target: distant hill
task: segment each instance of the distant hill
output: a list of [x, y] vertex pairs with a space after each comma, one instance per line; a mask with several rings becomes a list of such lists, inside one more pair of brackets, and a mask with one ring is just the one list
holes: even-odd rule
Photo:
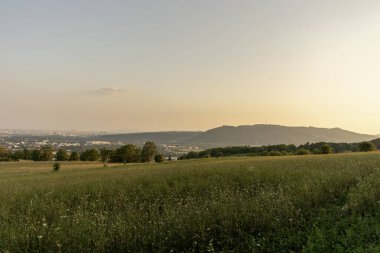
[[376, 145], [379, 150], [380, 148], [380, 138], [378, 138], [371, 141]]
[[327, 129], [329, 128], [301, 127], [290, 127], [275, 125], [247, 125], [243, 126], [224, 126], [212, 129], [202, 133], [190, 139], [189, 142], [209, 145], [211, 144], [215, 146], [242, 145], [264, 145], [287, 144], [294, 144], [299, 145], [308, 142], [312, 143], [315, 142], [345, 142], [349, 143], [375, 139], [375, 136], [360, 134], [337, 128]]
[[183, 144], [204, 147], [231, 146], [244, 145], [264, 145], [287, 144], [292, 144], [299, 145], [308, 142], [337, 142], [335, 143], [345, 142], [350, 143], [376, 139], [376, 136], [356, 133], [338, 128], [327, 129], [329, 128], [301, 127], [290, 127], [275, 125], [261, 125], [228, 126], [224, 126], [216, 128], [203, 132], [156, 132], [144, 133], [122, 134], [106, 135], [96, 136], [96, 140], [100, 140], [125, 143], [134, 143], [138, 144], [149, 140], [162, 144]]

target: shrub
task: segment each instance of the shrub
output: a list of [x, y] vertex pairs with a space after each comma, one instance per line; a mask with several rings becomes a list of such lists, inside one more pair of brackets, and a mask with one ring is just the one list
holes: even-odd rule
[[309, 155], [310, 153], [310, 151], [302, 148], [301, 148], [297, 150], [296, 154], [299, 155]]
[[363, 152], [367, 152], [376, 150], [376, 145], [374, 143], [367, 141], [365, 142], [360, 143], [359, 147], [359, 151]]
[[79, 160], [79, 156], [78, 152], [72, 152], [70, 155], [70, 156], [69, 160], [72, 161], [78, 161]]
[[164, 161], [164, 157], [160, 154], [156, 154], [154, 157], [154, 161], [158, 163], [160, 163]]
[[140, 162], [141, 160], [141, 150], [134, 145], [132, 144], [128, 144], [118, 148], [113, 152], [111, 152], [110, 157], [110, 161], [112, 162], [127, 163], [131, 163]]
[[83, 161], [98, 161], [100, 157], [100, 156], [99, 152], [95, 149], [89, 149], [91, 150], [87, 150], [83, 152], [80, 156], [80, 160]]
[[60, 165], [61, 167], [60, 163], [56, 162], [53, 164], [53, 170], [54, 172], [58, 172], [60, 169]]
[[151, 162], [154, 158], [154, 157], [157, 153], [157, 147], [153, 142], [149, 141], [147, 143], [146, 141], [141, 151], [141, 161], [144, 162]]
[[325, 144], [321, 146], [321, 154], [329, 154], [333, 153], [333, 151], [330, 145], [326, 144]]
[[69, 158], [66, 150], [64, 149], [59, 149], [56, 155], [56, 160], [59, 161], [65, 161], [69, 159], [67, 158]]
[[267, 154], [270, 156], [279, 156], [284, 155], [279, 151], [271, 151]]

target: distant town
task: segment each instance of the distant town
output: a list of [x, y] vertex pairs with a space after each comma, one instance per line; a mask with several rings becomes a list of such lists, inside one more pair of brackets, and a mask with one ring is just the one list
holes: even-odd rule
[[[129, 143], [139, 146], [143, 145], [144, 141], [139, 140], [135, 141], [105, 140], [105, 136], [109, 136], [107, 132], [95, 132], [71, 130], [64, 131], [50, 130], [8, 129], [0, 129], [0, 146], [3, 147], [12, 152], [25, 149], [39, 149], [48, 146], [55, 150], [64, 149], [70, 152], [80, 152], [93, 148], [97, 149], [106, 148], [113, 149]], [[202, 150], [198, 147], [189, 145], [182, 145], [166, 143], [157, 143], [157, 146], [162, 154], [175, 158], [190, 151], [195, 151]]]

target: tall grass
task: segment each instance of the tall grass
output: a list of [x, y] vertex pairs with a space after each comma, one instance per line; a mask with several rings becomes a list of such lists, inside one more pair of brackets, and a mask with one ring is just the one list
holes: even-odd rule
[[[89, 169], [75, 169], [75, 165], [62, 164], [60, 173], [51, 173], [51, 165], [28, 163], [21, 166], [30, 167], [29, 173], [19, 172], [14, 164], [0, 165], [0, 251], [19, 252], [31, 251], [48, 252], [215, 252], [225, 251], [246, 252], [380, 252], [380, 153], [296, 157], [236, 158], [209, 159], [193, 161], [170, 162], [161, 164], [138, 164], [107, 168], [100, 167]], [[44, 165], [47, 169], [38, 169]]]

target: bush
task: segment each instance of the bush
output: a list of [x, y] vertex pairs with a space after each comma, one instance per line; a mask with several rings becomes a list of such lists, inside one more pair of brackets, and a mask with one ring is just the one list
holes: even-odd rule
[[87, 150], [83, 152], [80, 156], [80, 160], [83, 161], [98, 161], [100, 157], [100, 156], [99, 152], [95, 149], [89, 149], [91, 150]]
[[70, 155], [70, 156], [69, 160], [72, 161], [78, 161], [80, 157], [79, 156], [78, 152], [72, 152]]
[[54, 172], [58, 172], [60, 169], [60, 165], [61, 167], [60, 163], [56, 162], [53, 164], [53, 170]]
[[299, 155], [309, 155], [310, 153], [310, 151], [302, 148], [301, 148], [297, 150], [296, 154]]
[[367, 141], [365, 142], [360, 143], [359, 147], [359, 151], [363, 152], [367, 152], [376, 150], [376, 145], [374, 143]]
[[141, 161], [144, 162], [151, 162], [154, 158], [154, 157], [157, 153], [157, 147], [153, 142], [149, 141], [147, 143], [146, 141], [141, 151]]
[[158, 163], [160, 163], [164, 161], [164, 157], [160, 154], [156, 154], [154, 157], [154, 161]]
[[283, 154], [279, 151], [271, 151], [267, 154], [270, 156], [282, 156]]
[[69, 158], [66, 150], [64, 149], [59, 149], [56, 155], [56, 160], [59, 161], [65, 161], [69, 159], [67, 158]]
[[333, 153], [333, 151], [330, 145], [326, 144], [325, 144], [321, 146], [321, 154], [329, 154]]

